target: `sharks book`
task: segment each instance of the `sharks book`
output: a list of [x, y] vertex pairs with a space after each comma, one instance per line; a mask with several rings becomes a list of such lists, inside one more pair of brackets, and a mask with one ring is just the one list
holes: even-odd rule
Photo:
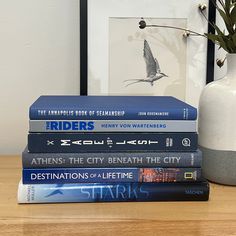
[[209, 197], [209, 184], [205, 181], [201, 182], [185, 183], [115, 183], [103, 184], [99, 183], [85, 184], [40, 184], [24, 185], [20, 181], [18, 189], [18, 203], [55, 203], [78, 202], [113, 202], [138, 201], [142, 202], [147, 201], [207, 201]]

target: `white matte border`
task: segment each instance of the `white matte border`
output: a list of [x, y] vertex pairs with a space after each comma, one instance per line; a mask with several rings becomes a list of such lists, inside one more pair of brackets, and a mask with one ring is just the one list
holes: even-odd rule
[[[143, 17], [149, 18], [153, 17], [168, 18], [187, 18], [188, 29], [190, 29], [202, 33], [207, 32], [207, 22], [201, 15], [198, 9], [198, 5], [204, 3], [208, 5], [208, 1], [204, 0], [201, 1], [185, 0], [107, 0], [88, 0], [88, 95], [105, 95], [109, 94], [108, 85], [109, 47], [108, 43], [109, 29], [109, 17]], [[205, 85], [206, 79], [207, 51], [207, 40], [202, 37], [193, 36], [188, 38], [187, 49], [187, 60], [186, 101], [194, 106], [198, 106], [199, 97], [202, 89]], [[99, 80], [99, 84], [95, 82]], [[101, 86], [98, 90], [97, 86]], [[99, 89], [100, 93], [96, 93]], [[206, 13], [207, 15], [208, 10], [207, 8]]]

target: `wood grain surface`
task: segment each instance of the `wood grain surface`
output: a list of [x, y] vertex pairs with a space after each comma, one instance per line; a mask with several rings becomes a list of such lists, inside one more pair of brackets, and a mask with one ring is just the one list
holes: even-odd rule
[[0, 236], [11, 235], [26, 235], [32, 236], [37, 235], [41, 236], [52, 235], [56, 236], [61, 235], [77, 235], [81, 236], [88, 235], [123, 235], [127, 236], [152, 235], [173, 235], [177, 236], [192, 235], [236, 235], [236, 187], [231, 187], [214, 184], [211, 184], [210, 195], [210, 200], [207, 202], [163, 202], [103, 203], [86, 203], [46, 204], [18, 205], [16, 197], [17, 193], [17, 186], [21, 176], [21, 161], [20, 156], [0, 156]]

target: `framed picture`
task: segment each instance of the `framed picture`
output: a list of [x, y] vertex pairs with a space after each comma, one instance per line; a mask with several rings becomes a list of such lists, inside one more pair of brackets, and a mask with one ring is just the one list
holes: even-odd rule
[[[166, 1], [162, 0], [80, 0], [81, 62], [81, 95], [167, 95], [174, 96], [193, 105], [197, 105], [202, 87], [213, 78], [213, 70], [206, 70], [212, 59], [211, 57], [214, 50], [209, 47], [207, 39], [195, 34], [188, 35], [189, 31], [183, 30], [186, 29], [203, 34], [208, 31], [208, 24], [205, 18], [209, 16], [208, 10], [210, 6], [208, 0], [197, 1], [187, 0], [170, 0]], [[205, 5], [204, 16], [199, 9], [199, 4]], [[140, 22], [143, 22], [150, 27], [140, 27]]]

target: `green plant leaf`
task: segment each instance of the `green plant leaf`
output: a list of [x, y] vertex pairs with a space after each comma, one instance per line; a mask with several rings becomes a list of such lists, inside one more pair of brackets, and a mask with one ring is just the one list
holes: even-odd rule
[[233, 32], [234, 34], [233, 26], [231, 22], [232, 22], [232, 19], [230, 18], [231, 14], [226, 14], [222, 9], [218, 8], [217, 9], [218, 11], [223, 20], [228, 31], [228, 32], [232, 34]]
[[236, 6], [235, 4], [230, 14], [232, 23], [235, 25], [236, 23]]
[[213, 22], [213, 26], [217, 33], [217, 34], [222, 36], [223, 35], [225, 34], [219, 29], [219, 27], [215, 24]]
[[226, 42], [227, 47], [231, 53], [232, 51], [233, 53], [235, 45], [234, 44], [233, 40], [227, 40], [227, 44]]
[[234, 43], [234, 44], [236, 48], [236, 32], [232, 37], [232, 39]]
[[230, 13], [228, 12], [230, 12], [231, 0], [225, 0], [225, 8], [226, 12]]
[[235, 54], [236, 50], [236, 33], [234, 33], [231, 37], [231, 43], [230, 44], [232, 48], [232, 52], [234, 52]]
[[204, 34], [208, 37], [207, 38], [214, 42], [218, 41], [218, 35], [216, 35], [211, 33], [207, 34], [209, 33]]
[[226, 14], [222, 9], [219, 8], [217, 9], [219, 13], [223, 19], [226, 25], [229, 24], [230, 24], [230, 19], [229, 18]]
[[236, 40], [236, 33], [232, 34], [234, 35], [228, 35], [223, 38], [223, 39], [225, 43], [227, 48], [228, 48], [228, 52], [232, 53], [235, 52], [236, 52], [236, 42], [235, 44]]
[[222, 37], [223, 36], [215, 35], [217, 34], [213, 34], [209, 33], [211, 34], [205, 34], [209, 40], [210, 40], [214, 43], [220, 46], [220, 48], [222, 48], [226, 51], [228, 51], [228, 49]]
[[[224, 2], [222, 0], [218, 0], [218, 1], [224, 10], [226, 11], [226, 7]], [[217, 9], [218, 11], [219, 8], [216, 0], [215, 6]], [[214, 2], [214, 0], [211, 1]]]
[[228, 44], [228, 40], [227, 40], [226, 36], [219, 36], [218, 39], [221, 47], [225, 50], [229, 52], [231, 50]]

